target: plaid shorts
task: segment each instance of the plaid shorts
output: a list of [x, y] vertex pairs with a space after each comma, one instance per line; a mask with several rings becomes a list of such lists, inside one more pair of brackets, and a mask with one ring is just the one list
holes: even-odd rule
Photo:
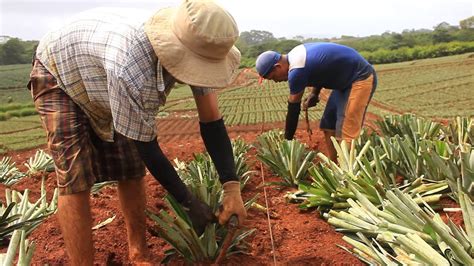
[[145, 166], [140, 158], [133, 141], [115, 132], [114, 142], [106, 142], [100, 139], [94, 132], [89, 123], [87, 116], [57, 84], [56, 80], [41, 63], [39, 60], [35, 60], [28, 84], [43, 126], [47, 132], [48, 146], [55, 163], [57, 182], [61, 196], [86, 191], [95, 183], [116, 180], [136, 179], [141, 178], [145, 175]]
[[351, 88], [343, 91], [333, 90], [329, 98], [320, 123], [320, 129], [327, 131], [334, 131], [337, 139], [344, 140], [348, 142], [358, 137], [362, 128], [367, 108], [377, 86], [377, 78], [376, 73], [374, 70], [371, 75], [365, 79], [356, 81], [352, 84]]

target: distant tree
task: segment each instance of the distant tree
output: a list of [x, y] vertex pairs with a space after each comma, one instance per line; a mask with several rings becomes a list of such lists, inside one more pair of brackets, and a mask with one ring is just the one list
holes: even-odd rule
[[274, 50], [274, 47], [271, 43], [269, 46], [268, 42], [267, 44], [261, 44], [249, 46], [249, 47], [245, 54], [243, 55], [246, 57], [256, 58], [259, 54], [267, 50]]
[[38, 46], [39, 41], [26, 41], [25, 43], [24, 41], [25, 52], [24, 57], [26, 61], [26, 63], [30, 63], [32, 60]]
[[246, 50], [247, 50], [249, 45], [246, 43], [240, 38], [236, 41], [235, 45], [239, 50], [242, 54], [244, 54]]
[[358, 38], [353, 36], [348, 35], [341, 35], [341, 39], [351, 39]]
[[435, 30], [439, 29], [437, 30], [442, 29], [448, 29], [450, 26], [450, 24], [446, 22], [442, 22], [438, 24], [434, 27]]
[[329, 42], [332, 40], [328, 38], [308, 38], [304, 40], [303, 39], [303, 43], [316, 42]]
[[470, 42], [474, 41], [474, 24], [472, 28], [462, 29], [459, 30], [451, 34], [454, 40], [464, 42]]
[[402, 34], [404, 45], [405, 46], [409, 47], [413, 47], [417, 45], [428, 45], [432, 44], [433, 41], [431, 36], [433, 31], [429, 30], [415, 30], [411, 29], [413, 30], [403, 30]]
[[474, 29], [474, 16], [472, 16], [470, 17], [460, 21], [460, 28], [463, 29]]
[[0, 64], [4, 65], [11, 64], [16, 64], [25, 63], [25, 49], [21, 42], [18, 38], [13, 38], [9, 40], [4, 44], [3, 44], [0, 50]]
[[448, 29], [444, 27], [438, 27], [440, 26], [436, 27], [433, 33], [433, 43], [439, 43], [448, 42], [452, 40], [453, 39], [451, 35], [450, 34]]
[[273, 34], [273, 33], [267, 31], [259, 30], [253, 30], [249, 31], [245, 31], [240, 34], [240, 38], [242, 42], [248, 45], [254, 45], [261, 44], [267, 42], [272, 41], [276, 39]]
[[302, 42], [297, 40], [285, 40], [275, 43], [274, 49], [279, 52], [281, 53], [285, 53], [285, 54], [289, 52], [296, 46], [302, 44]]
[[310, 38], [300, 41], [301, 36], [296, 36], [290, 40], [283, 38], [275, 38], [272, 33], [259, 30], [254, 30], [242, 33], [236, 45], [240, 50], [242, 54], [243, 66], [250, 67], [254, 65], [255, 58], [262, 52], [268, 50], [274, 50], [283, 53], [287, 53], [294, 47], [301, 43], [316, 42], [332, 42], [342, 44], [353, 48], [367, 56], [368, 60], [374, 63], [386, 63], [443, 56], [447, 55], [464, 53], [473, 51], [474, 35], [474, 29], [472, 25], [469, 21], [474, 20], [474, 16], [460, 22], [461, 27], [451, 25], [445, 22], [440, 23], [431, 29], [405, 29], [400, 33], [387, 31], [379, 35], [373, 35], [365, 37], [344, 36], [329, 38]]
[[297, 35], [295, 36], [291, 39], [296, 40], [301, 42], [304, 41], [305, 37], [304, 39], [304, 36], [300, 35]]
[[380, 35], [382, 36], [380, 37], [389, 38], [391, 36], [392, 32], [390, 31], [386, 31]]
[[391, 50], [397, 49], [401, 47], [405, 46], [403, 41], [403, 37], [402, 34], [396, 33], [392, 33], [390, 36], [391, 41], [391, 45], [388, 48]]
[[282, 53], [287, 53], [296, 46], [302, 43], [302, 42], [295, 40], [284, 40], [280, 41], [274, 40], [276, 41], [267, 42], [262, 44], [250, 46], [249, 47], [245, 54], [244, 52], [244, 57], [251, 57], [255, 58], [261, 53], [268, 50], [273, 50]]

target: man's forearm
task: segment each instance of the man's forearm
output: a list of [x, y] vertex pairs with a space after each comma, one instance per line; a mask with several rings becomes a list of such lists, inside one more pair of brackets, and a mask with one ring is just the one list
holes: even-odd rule
[[299, 115], [300, 113], [301, 105], [300, 101], [296, 103], [288, 102], [288, 110], [286, 118], [285, 129], [285, 139], [289, 140], [293, 139], [295, 133], [297, 128]]
[[144, 162], [146, 166], [150, 172], [159, 183], [181, 204], [188, 200], [189, 194], [185, 185], [179, 177], [176, 171], [168, 159], [163, 153], [156, 140], [148, 142], [135, 141], [136, 146], [140, 156]]
[[214, 121], [206, 123], [200, 122], [200, 130], [203, 141], [207, 150], [213, 161], [220, 178], [220, 182], [223, 184], [229, 181], [238, 181], [238, 178], [236, 174], [235, 164], [233, 154], [232, 146], [227, 132], [222, 117], [221, 119]]

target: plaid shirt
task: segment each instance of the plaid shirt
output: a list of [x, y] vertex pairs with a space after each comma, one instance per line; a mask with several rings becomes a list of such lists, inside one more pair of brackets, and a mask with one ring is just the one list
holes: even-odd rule
[[[58, 84], [87, 115], [92, 127], [99, 137], [107, 141], [113, 141], [114, 130], [131, 139], [142, 141], [151, 141], [156, 137], [155, 117], [160, 106], [165, 104], [167, 97], [176, 80], [163, 69], [143, 29], [143, 21], [138, 21], [122, 15], [118, 12], [100, 8], [81, 14], [65, 26], [57, 30], [50, 32], [42, 38], [37, 50], [36, 56], [56, 79]], [[194, 94], [207, 94], [211, 89], [190, 86]]]

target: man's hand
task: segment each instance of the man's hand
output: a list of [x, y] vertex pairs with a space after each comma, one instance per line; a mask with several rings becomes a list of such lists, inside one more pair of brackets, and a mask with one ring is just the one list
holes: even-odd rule
[[222, 210], [220, 211], [218, 219], [220, 224], [226, 224], [230, 217], [234, 214], [238, 215], [239, 224], [242, 224], [247, 216], [247, 213], [245, 208], [243, 202], [240, 191], [240, 182], [236, 181], [229, 181], [223, 184], [224, 196], [223, 194]]
[[312, 93], [306, 98], [305, 99], [303, 105], [303, 110], [307, 110], [308, 108], [316, 106], [319, 101], [319, 95]]
[[189, 199], [182, 204], [186, 212], [191, 220], [193, 228], [198, 235], [202, 235], [208, 223], [216, 222], [216, 218], [209, 206], [197, 198], [189, 192]]

